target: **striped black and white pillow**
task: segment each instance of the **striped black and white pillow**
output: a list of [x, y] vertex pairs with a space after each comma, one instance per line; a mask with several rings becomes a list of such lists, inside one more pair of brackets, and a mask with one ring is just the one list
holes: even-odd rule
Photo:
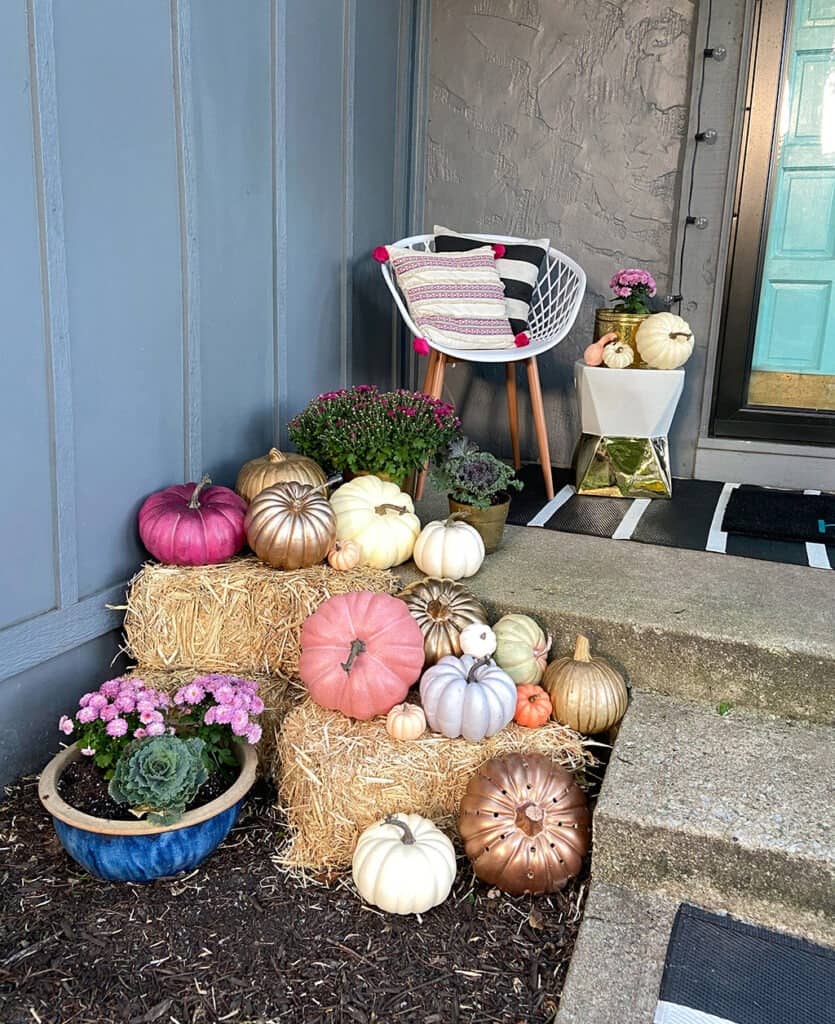
[[[505, 299], [508, 317], [514, 334], [527, 331], [531, 300], [543, 261], [550, 245], [550, 239], [538, 239], [505, 245], [504, 254], [496, 259], [496, 268], [505, 286]], [[468, 251], [484, 245], [484, 241], [462, 235], [445, 227], [436, 225], [434, 229], [436, 252], [443, 253]]]

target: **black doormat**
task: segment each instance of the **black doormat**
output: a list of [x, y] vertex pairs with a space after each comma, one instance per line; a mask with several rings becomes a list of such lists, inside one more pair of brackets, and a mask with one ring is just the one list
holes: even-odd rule
[[707, 911], [684, 903], [678, 910], [669, 942], [654, 1024], [835, 1024], [835, 950]]
[[817, 494], [742, 485], [734, 490], [728, 502], [724, 518], [724, 528], [727, 532], [779, 540], [818, 543], [835, 542], [835, 494], [823, 493]]
[[[726, 513], [736, 492], [772, 495], [774, 490], [713, 481], [675, 479], [671, 500], [632, 499], [577, 495], [574, 489], [574, 474], [570, 469], [553, 468], [555, 499], [546, 498], [541, 468], [534, 463], [523, 467], [519, 474], [525, 484], [523, 491], [513, 494], [508, 521], [513, 524], [622, 540], [746, 557], [824, 569], [835, 568], [835, 526], [831, 526], [820, 540], [784, 539], [760, 535], [749, 536], [729, 531]], [[824, 523], [835, 524], [835, 514], [830, 514]], [[822, 495], [826, 500], [835, 503], [835, 495]], [[797, 492], [779, 492], [794, 496]], [[799, 495], [806, 499], [816, 495]]]

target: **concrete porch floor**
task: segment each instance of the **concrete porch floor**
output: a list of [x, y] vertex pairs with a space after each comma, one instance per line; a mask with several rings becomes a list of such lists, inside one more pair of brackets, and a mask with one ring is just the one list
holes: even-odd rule
[[[618, 737], [596, 809], [589, 902], [557, 1019], [560, 1024], [647, 1024], [652, 1020], [672, 918], [682, 900], [835, 946], [835, 729], [835, 585], [831, 574], [801, 567], [519, 527], [507, 527], [504, 544], [466, 584], [496, 617], [511, 611], [531, 614], [554, 635], [554, 651], [568, 653], [578, 630], [589, 636], [593, 649], [621, 668], [631, 688], [631, 703]], [[447, 515], [446, 498], [431, 493], [417, 506], [422, 522]], [[398, 571], [405, 582], [421, 575], [411, 562]], [[731, 711], [720, 715], [719, 702], [730, 702]]]

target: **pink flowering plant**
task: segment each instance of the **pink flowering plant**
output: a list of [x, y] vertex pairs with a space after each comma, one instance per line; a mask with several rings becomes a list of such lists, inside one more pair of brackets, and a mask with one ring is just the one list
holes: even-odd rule
[[172, 700], [167, 694], [150, 687], [139, 677], [117, 678], [103, 683], [98, 690], [83, 694], [74, 717], [62, 715], [57, 726], [66, 737], [76, 737], [82, 755], [92, 758], [107, 779], [111, 779], [121, 758], [133, 742], [167, 734], [185, 738], [196, 737], [203, 741], [203, 756], [206, 770], [236, 765], [232, 744], [237, 738], [255, 744], [262, 735], [256, 719], [265, 707], [257, 692], [257, 683], [233, 676], [208, 675], [197, 677], [177, 691]]
[[635, 268], [619, 270], [610, 280], [610, 284], [615, 296], [622, 301], [613, 308], [620, 312], [640, 314], [647, 314], [651, 312], [647, 302], [648, 298], [656, 296], [656, 282], [650, 273], [644, 270]]
[[400, 480], [419, 467], [460, 433], [461, 425], [453, 406], [422, 393], [401, 389], [383, 393], [372, 385], [360, 385], [352, 388], [320, 394], [289, 423], [289, 435], [300, 451], [333, 471], [382, 473], [394, 480]]

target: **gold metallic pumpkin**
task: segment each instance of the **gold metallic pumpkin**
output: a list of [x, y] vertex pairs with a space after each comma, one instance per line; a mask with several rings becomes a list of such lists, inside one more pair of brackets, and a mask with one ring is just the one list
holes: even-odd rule
[[627, 709], [628, 693], [622, 676], [603, 659], [590, 654], [589, 641], [585, 636], [578, 635], [574, 655], [556, 660], [547, 667], [542, 682], [552, 701], [554, 719], [584, 734], [592, 734], [604, 732], [619, 722]]
[[472, 622], [487, 623], [486, 611], [473, 594], [460, 584], [451, 580], [434, 577], [428, 577], [406, 587], [398, 596], [406, 602], [410, 612], [417, 622], [424, 637], [424, 647], [427, 666], [432, 666], [441, 658], [449, 654], [460, 656], [462, 652], [459, 639], [461, 630]]
[[541, 753], [512, 753], [504, 757], [491, 759], [481, 766], [470, 781], [461, 804], [458, 823], [465, 850], [478, 877], [488, 884], [515, 895], [555, 892], [580, 872], [589, 847], [591, 818], [585, 796], [570, 773]]
[[290, 570], [308, 567], [321, 562], [331, 549], [336, 536], [335, 516], [327, 498], [318, 490], [306, 484], [287, 482], [268, 487], [255, 496], [249, 507], [244, 524], [249, 545], [259, 558], [278, 569]]
[[316, 487], [326, 482], [326, 474], [314, 460], [296, 453], [283, 453], [272, 447], [266, 455], [249, 461], [240, 470], [235, 487], [236, 492], [248, 502], [263, 490], [278, 483], [294, 481]]

